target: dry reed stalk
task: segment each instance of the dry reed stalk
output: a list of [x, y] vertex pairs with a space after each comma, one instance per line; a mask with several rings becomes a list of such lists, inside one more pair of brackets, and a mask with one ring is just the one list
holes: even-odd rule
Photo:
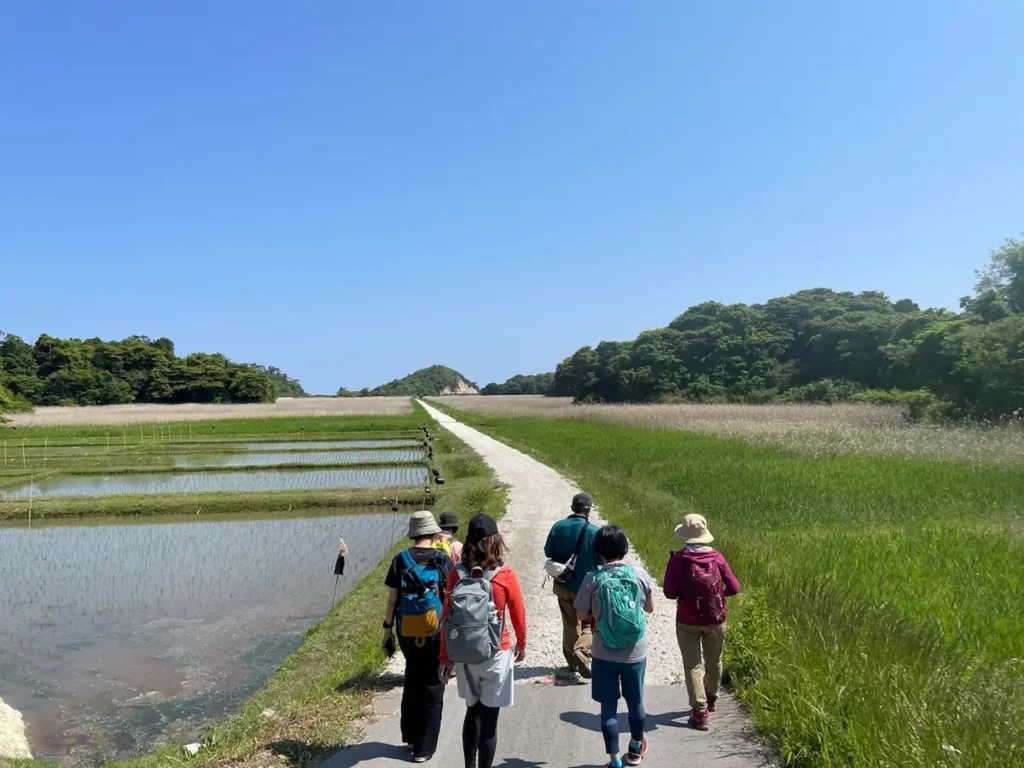
[[901, 408], [864, 404], [815, 405], [799, 404], [744, 405], [740, 404], [700, 404], [646, 405], [624, 404], [598, 405], [573, 405], [569, 398], [548, 398], [540, 396], [461, 396], [432, 398], [449, 407], [497, 417], [561, 418], [590, 420], [660, 429], [672, 429], [739, 439], [752, 443], [776, 445], [805, 454], [824, 455], [843, 453], [885, 453], [911, 457], [987, 461], [1024, 461], [1024, 426], [997, 427], [980, 425], [943, 426], [908, 423]]
[[364, 398], [307, 398], [283, 399], [273, 403], [233, 404], [141, 404], [70, 407], [38, 407], [34, 412], [11, 414], [10, 421], [17, 427], [150, 424], [163, 422], [303, 416], [400, 415], [411, 413], [411, 400], [407, 397], [368, 397]]

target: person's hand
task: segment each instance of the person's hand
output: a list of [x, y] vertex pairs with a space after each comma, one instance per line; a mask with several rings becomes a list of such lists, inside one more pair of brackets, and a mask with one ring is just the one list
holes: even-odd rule
[[455, 675], [455, 665], [450, 662], [446, 664], [442, 663], [439, 670], [439, 677], [442, 683], [446, 685]]
[[381, 649], [387, 654], [388, 652], [389, 640], [391, 640], [393, 636], [393, 629], [383, 629], [383, 636], [381, 642]]
[[515, 649], [514, 661], [517, 663], [524, 661], [526, 657], [526, 651], [525, 647], [519, 647]]

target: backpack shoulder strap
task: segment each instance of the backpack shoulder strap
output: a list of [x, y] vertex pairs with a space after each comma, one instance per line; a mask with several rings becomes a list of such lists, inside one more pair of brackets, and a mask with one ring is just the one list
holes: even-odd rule
[[412, 557], [408, 549], [406, 549], [401, 552], [401, 556], [404, 563], [408, 569], [413, 569], [418, 565]]
[[583, 523], [574, 546], [572, 555], [578, 555], [583, 540], [589, 528], [590, 524], [589, 520], [587, 518], [583, 518]]
[[488, 582], [492, 581], [502, 570], [504, 566], [498, 566], [497, 568], [483, 572], [483, 578]]

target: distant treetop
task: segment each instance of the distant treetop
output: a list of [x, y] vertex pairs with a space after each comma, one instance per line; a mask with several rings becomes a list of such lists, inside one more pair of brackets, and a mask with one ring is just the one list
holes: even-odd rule
[[442, 365], [434, 365], [416, 371], [400, 379], [394, 380], [373, 389], [364, 389], [357, 392], [343, 388], [338, 391], [338, 396], [346, 397], [361, 396], [402, 396], [417, 397], [436, 396], [444, 394], [478, 394], [478, 387], [458, 371]]

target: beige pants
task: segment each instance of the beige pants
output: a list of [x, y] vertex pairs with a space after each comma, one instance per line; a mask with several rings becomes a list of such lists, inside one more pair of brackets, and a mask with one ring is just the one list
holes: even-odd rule
[[716, 696], [719, 690], [722, 673], [722, 654], [725, 636], [725, 623], [707, 626], [700, 626], [677, 623], [676, 628], [677, 639], [683, 659], [685, 679], [690, 705], [695, 710], [707, 708], [707, 695]]
[[586, 658], [589, 666], [593, 638], [590, 623], [581, 626], [574, 605], [576, 595], [560, 585], [555, 584], [553, 591], [557, 597], [562, 621], [562, 640], [563, 652], [567, 665], [572, 669], [576, 669], [580, 666], [574, 657], [577, 652]]

